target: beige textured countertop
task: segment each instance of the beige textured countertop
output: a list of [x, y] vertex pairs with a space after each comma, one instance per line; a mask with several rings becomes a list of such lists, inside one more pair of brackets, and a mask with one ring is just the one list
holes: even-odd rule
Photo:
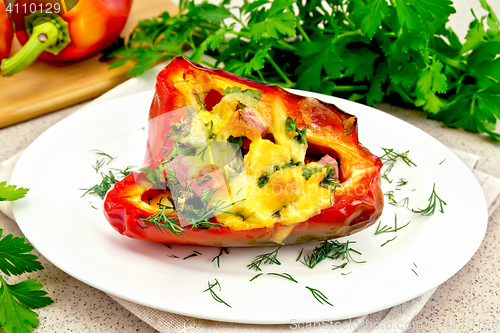
[[[414, 318], [414, 322], [423, 322], [422, 328], [409, 330], [408, 332], [461, 332], [470, 330], [458, 328], [461, 321], [466, 325], [471, 320], [475, 320], [475, 331], [479, 331], [477, 324], [479, 320], [500, 320], [500, 245], [499, 241], [500, 229], [500, 207], [490, 216], [487, 234], [480, 248], [473, 258], [454, 276], [440, 286], [422, 311]], [[45, 289], [55, 301], [52, 305], [38, 310], [40, 321], [39, 328], [34, 332], [155, 332], [155, 330], [122, 307], [104, 293], [73, 278], [42, 258], [45, 270], [30, 275], [30, 277], [39, 278]], [[379, 108], [420, 128], [447, 146], [476, 154], [480, 156], [476, 169], [500, 178], [500, 144], [493, 142], [486, 137], [455, 129], [443, 128], [440, 123], [426, 119], [423, 113], [417, 111], [405, 110], [382, 104]], [[38, 136], [55, 123], [69, 115], [83, 105], [78, 105], [64, 110], [0, 130], [0, 163], [29, 145], [34, 137]], [[454, 2], [459, 12], [453, 18], [452, 23], [456, 30], [465, 32], [472, 17], [468, 9], [473, 1], [475, 8], [480, 8], [478, 1], [459, 0]], [[22, 235], [16, 224], [0, 212], [0, 228], [4, 228], [4, 233], [14, 233], [17, 237]], [[490, 0], [490, 3], [500, 15], [500, 0]], [[448, 319], [449, 327], [443, 326]]]

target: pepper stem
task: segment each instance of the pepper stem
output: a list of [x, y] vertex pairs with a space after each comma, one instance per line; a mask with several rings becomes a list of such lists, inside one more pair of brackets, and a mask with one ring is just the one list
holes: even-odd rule
[[69, 34], [68, 23], [58, 16], [54, 14], [36, 12], [25, 17], [27, 31], [31, 34], [27, 42], [13, 57], [2, 60], [0, 67], [3, 76], [10, 76], [22, 70], [28, 66], [44, 51], [52, 53], [56, 55], [64, 49], [71, 41]]
[[33, 31], [27, 43], [13, 56], [11, 58], [5, 59], [1, 62], [1, 70], [3, 76], [10, 76], [22, 70], [28, 66], [45, 50], [51, 46], [55, 45], [58, 41], [59, 32], [56, 26], [50, 21], [33, 27]]

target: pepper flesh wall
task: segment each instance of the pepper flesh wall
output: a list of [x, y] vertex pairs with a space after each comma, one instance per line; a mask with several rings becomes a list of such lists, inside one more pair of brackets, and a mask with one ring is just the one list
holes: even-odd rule
[[381, 160], [358, 143], [357, 118], [331, 105], [312, 98], [292, 94], [277, 86], [264, 84], [239, 77], [219, 69], [208, 69], [177, 56], [157, 77], [156, 92], [151, 105], [146, 158], [142, 169], [119, 182], [109, 191], [105, 199], [105, 215], [109, 222], [119, 233], [133, 238], [162, 243], [234, 247], [292, 244], [338, 238], [363, 230], [371, 225], [380, 217], [383, 207], [383, 194], [380, 187]]

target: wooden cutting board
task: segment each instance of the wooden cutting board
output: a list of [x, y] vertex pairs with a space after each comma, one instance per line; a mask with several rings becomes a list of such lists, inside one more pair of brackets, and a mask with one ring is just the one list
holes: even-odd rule
[[[0, 128], [4, 127], [64, 108], [98, 96], [128, 79], [127, 74], [133, 65], [129, 63], [122, 67], [108, 70], [110, 62], [98, 62], [100, 55], [95, 56], [80, 62], [55, 66], [36, 61], [22, 72], [10, 77], [0, 77]], [[130, 15], [121, 36], [127, 36], [140, 20], [159, 15], [162, 11], [167, 11], [171, 14], [177, 14], [178, 6], [167, 0], [134, 0]], [[11, 55], [19, 49], [20, 45], [15, 40]]]

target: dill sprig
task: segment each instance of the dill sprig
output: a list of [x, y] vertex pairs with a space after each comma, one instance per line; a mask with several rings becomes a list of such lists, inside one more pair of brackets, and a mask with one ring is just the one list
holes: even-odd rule
[[[111, 162], [114, 158], [108, 154], [107, 154], [100, 150], [95, 149], [90, 151], [95, 152], [98, 156], [103, 156], [104, 158], [96, 160], [96, 164], [92, 166], [96, 172], [96, 174], [98, 173], [102, 166], [107, 165]], [[105, 160], [105, 159], [107, 158], [108, 159], [107, 164]]]
[[333, 270], [346, 268], [344, 267], [349, 263], [345, 262], [340, 265], [334, 265], [332, 269]]
[[391, 183], [393, 182], [388, 177], [388, 175], [392, 170], [397, 160], [399, 159], [406, 163], [409, 166], [417, 166], [408, 156], [409, 151], [401, 153], [392, 148], [382, 148], [384, 154], [380, 158], [383, 163], [387, 167], [383, 173], [382, 177]]
[[82, 196], [82, 197], [86, 195], [87, 194], [96, 194], [102, 199], [104, 199], [105, 195], [118, 180], [115, 176], [112, 171], [108, 171], [108, 174], [101, 172], [102, 179], [100, 183], [93, 186], [89, 188], [84, 188], [80, 190], [85, 190], [85, 192]]
[[446, 205], [446, 201], [445, 203], [437, 194], [435, 190], [435, 183], [434, 183], [432, 192], [428, 200], [428, 205], [426, 208], [420, 209], [412, 209], [412, 212], [426, 216], [429, 216], [434, 214], [437, 205], [439, 202], [439, 211], [444, 214], [444, 205]]
[[105, 157], [109, 159], [108, 163], [106, 164], [108, 164], [115, 158], [106, 153], [102, 151], [97, 149], [92, 149], [94, 150], [90, 150], [96, 153], [97, 155]]
[[251, 278], [250, 281], [250, 282], [263, 275], [263, 273], [258, 273], [258, 274]]
[[[412, 270], [417, 277], [419, 276], [416, 271], [412, 268]], [[415, 268], [418, 268], [416, 264], [414, 262], [413, 264]]]
[[397, 205], [395, 206], [400, 207], [406, 207], [409, 211], [409, 197], [406, 197], [402, 199], [397, 203]]
[[156, 212], [152, 215], [147, 218], [142, 218], [140, 219], [146, 227], [153, 227], [162, 233], [166, 230], [172, 234], [181, 237], [183, 232], [184, 232], [184, 228], [178, 224], [179, 219], [175, 212], [170, 209], [165, 207]]
[[360, 252], [350, 247], [350, 243], [351, 244], [355, 243], [355, 241], [349, 241], [342, 243], [336, 240], [327, 240], [322, 242], [319, 246], [315, 247], [311, 255], [303, 255], [303, 261], [299, 261], [305, 265], [312, 269], [318, 264], [327, 258], [332, 259], [341, 259], [350, 262], [351, 260], [358, 263], [363, 263], [366, 261], [359, 262], [353, 259], [351, 255], [351, 252], [361, 255]]
[[124, 178], [133, 172], [135, 171], [133, 171], [135, 167], [133, 166], [128, 166], [124, 169], [120, 169], [112, 168], [110, 169], [114, 171], [119, 175], [120, 178]]
[[196, 156], [200, 156], [201, 154], [201, 157], [200, 157], [204, 162], [205, 160], [205, 155], [208, 150], [208, 146], [207, 146], [198, 153], [197, 154]]
[[291, 275], [287, 273], [283, 273], [279, 274], [280, 273], [276, 273], [270, 272], [272, 273], [267, 273], [267, 275], [272, 275], [284, 278], [296, 283], [298, 283], [299, 282], [295, 280]]
[[408, 225], [411, 221], [410, 221], [406, 224], [400, 227], [397, 226], [397, 214], [395, 214], [394, 228], [387, 225], [385, 225], [381, 228], [380, 229], [381, 221], [379, 221], [379, 223], [375, 232], [375, 235], [391, 232], [396, 232], [402, 229]]
[[219, 254], [212, 259], [212, 262], [216, 261], [218, 269], [219, 267], [220, 269], [220, 258], [223, 254], [224, 253], [229, 254], [230, 252], [230, 250], [229, 249], [225, 247], [221, 247], [220, 250]]
[[305, 248], [302, 248], [296, 260], [297, 261], [299, 261], [303, 253], [304, 249]]
[[[128, 166], [127, 168], [123, 169], [113, 169], [108, 171], [108, 173], [101, 172], [102, 179], [100, 183], [93, 186], [89, 188], [82, 188], [79, 190], [83, 190], [86, 192], [80, 197], [82, 197], [88, 194], [97, 194], [103, 200], [106, 194], [110, 190], [112, 186], [120, 180], [120, 179], [125, 177], [132, 173], [132, 166]], [[115, 175], [112, 170], [116, 171]]]
[[[408, 204], [409, 206], [409, 197], [406, 197], [402, 199], [399, 201], [397, 201], [395, 196], [395, 192], [394, 190], [390, 190], [386, 192], [385, 191], [384, 195], [387, 196], [388, 203], [393, 206], [398, 207], [405, 207], [405, 206], [409, 209]], [[401, 190], [398, 188], [396, 188], [396, 190]]]
[[[176, 177], [175, 170], [169, 168], [167, 175], [169, 182], [169, 186], [177, 196], [175, 200], [170, 197], [167, 197], [173, 206], [166, 206], [159, 204], [160, 210], [148, 217], [140, 220], [147, 226], [153, 227], [162, 232], [165, 230], [177, 236], [183, 236], [185, 230], [220, 228], [221, 224], [208, 220], [217, 213], [236, 214], [227, 210], [228, 208], [246, 199], [242, 199], [225, 205], [223, 201], [219, 200], [212, 204], [209, 202], [217, 190], [216, 188], [208, 189], [203, 189], [199, 197], [195, 196], [188, 182], [186, 180], [187, 188], [184, 188]], [[184, 227], [180, 224], [181, 220], [186, 223]]]
[[189, 259], [190, 258], [195, 257], [199, 255], [201, 255], [201, 253], [197, 251], [193, 251], [193, 253], [183, 258], [183, 260]]
[[213, 288], [217, 286], [219, 287], [219, 291], [221, 291], [221, 287], [220, 284], [216, 278], [215, 281], [212, 285], [209, 280], [208, 283], [208, 288], [205, 290], [203, 291], [205, 292], [209, 291], [212, 297], [218, 302], [224, 304], [229, 307], [231, 308], [231, 306], [220, 298], [215, 292], [213, 289]]
[[103, 159], [97, 159], [95, 165], [92, 165], [92, 168], [96, 171], [96, 175], [98, 173], [102, 166], [104, 166], [105, 162]]
[[400, 178], [397, 184], [396, 183], [396, 187], [400, 187], [405, 186], [408, 182], [409, 181], [403, 178]]
[[382, 174], [381, 178], [385, 179], [386, 180], [390, 183], [392, 183], [393, 180], [389, 179], [387, 175], [385, 174], [386, 173]]
[[391, 239], [387, 240], [386, 242], [381, 245], [381, 247], [392, 241], [396, 239], [397, 235], [395, 236]]
[[394, 192], [395, 191], [391, 190], [384, 193], [384, 195], [387, 196], [388, 201], [389, 199], [389, 204], [393, 205], [397, 205], [397, 202], [394, 195]]
[[317, 301], [323, 305], [325, 303], [331, 306], [334, 306], [329, 302], [328, 301], [328, 297], [327, 297], [320, 291], [316, 289], [306, 286], [306, 287], [312, 294], [315, 297]]
[[269, 253], [258, 255], [251, 264], [247, 265], [248, 269], [252, 269], [253, 268], [257, 271], [261, 271], [260, 265], [263, 264], [274, 264], [281, 265], [281, 263], [277, 258], [278, 251], [279, 251], [281, 247], [280, 247], [275, 250]]
[[153, 227], [159, 231], [163, 234], [165, 230], [169, 231], [173, 235], [175, 235], [179, 237], [183, 237], [184, 227], [179, 224], [179, 219], [176, 213], [173, 209], [173, 207], [161, 204], [161, 199], [158, 205], [160, 209], [150, 216], [146, 218], [142, 218], [140, 219], [146, 227]]

